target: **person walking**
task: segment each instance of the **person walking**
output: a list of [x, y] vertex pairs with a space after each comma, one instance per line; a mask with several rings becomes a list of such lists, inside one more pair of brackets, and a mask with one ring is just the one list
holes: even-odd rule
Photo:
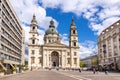
[[79, 71], [81, 74], [81, 69], [79, 67]]
[[106, 75], [108, 74], [108, 70], [106, 66], [104, 70]]
[[96, 69], [97, 75], [99, 71], [99, 70], [97, 67]]
[[93, 68], [93, 74], [95, 74], [96, 70], [97, 69]]

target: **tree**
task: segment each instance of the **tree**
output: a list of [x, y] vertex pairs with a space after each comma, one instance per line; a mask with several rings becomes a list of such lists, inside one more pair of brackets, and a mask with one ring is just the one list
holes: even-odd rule
[[91, 64], [95, 66], [95, 65], [99, 64], [98, 63], [97, 59], [93, 59], [92, 61], [91, 59]]
[[85, 65], [81, 60], [80, 63], [80, 67], [84, 67]]

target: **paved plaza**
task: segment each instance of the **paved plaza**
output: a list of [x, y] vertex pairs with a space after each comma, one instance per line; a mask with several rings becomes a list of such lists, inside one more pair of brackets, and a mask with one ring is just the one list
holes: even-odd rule
[[82, 71], [81, 73], [77, 71], [70, 71], [58, 70], [60, 71], [54, 70], [37, 70], [35, 71], [31, 71], [23, 73], [13, 75], [9, 75], [1, 77], [0, 76], [0, 80], [120, 80], [120, 73], [108, 73], [108, 75], [105, 75], [104, 72], [99, 72], [95, 74], [92, 73], [92, 71]]

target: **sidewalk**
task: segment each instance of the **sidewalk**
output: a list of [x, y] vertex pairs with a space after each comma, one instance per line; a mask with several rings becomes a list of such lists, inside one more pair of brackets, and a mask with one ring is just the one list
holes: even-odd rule
[[25, 71], [23, 72], [14, 74], [10, 74], [2, 76], [0, 76], [0, 78], [5, 78], [10, 76], [19, 75], [17, 74], [22, 74], [27, 73], [32, 71]]

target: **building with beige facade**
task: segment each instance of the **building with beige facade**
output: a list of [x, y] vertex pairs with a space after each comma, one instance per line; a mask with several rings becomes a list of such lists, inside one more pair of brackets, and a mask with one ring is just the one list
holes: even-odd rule
[[97, 54], [96, 54], [89, 56], [80, 60], [83, 64], [83, 67], [86, 67], [88, 69], [92, 69], [94, 67], [98, 67], [98, 58]]
[[33, 18], [31, 22], [29, 36], [30, 34], [29, 40], [28, 51], [29, 49], [28, 59], [28, 63], [29, 69], [47, 68], [53, 68], [57, 67], [62, 68], [79, 68], [79, 51], [78, 38], [77, 29], [73, 19], [72, 20], [70, 27], [70, 33], [69, 46], [66, 45], [61, 43], [61, 39], [59, 34], [54, 25], [54, 21], [52, 20], [51, 19], [50, 24], [48, 30], [46, 30], [43, 40], [44, 40], [44, 44], [40, 45], [39, 43], [39, 39], [38, 26], [36, 19], [36, 17], [37, 16], [33, 15]]
[[112, 70], [120, 70], [120, 20], [116, 22], [104, 30], [102, 32], [99, 36], [98, 39], [98, 51], [99, 61], [99, 65], [101, 65], [101, 67], [107, 67]]
[[[24, 64], [24, 49], [25, 51], [24, 46], [25, 46], [24, 43], [25, 36], [24, 34], [24, 30], [20, 24], [20, 22], [14, 10], [13, 9], [13, 8], [10, 3], [9, 0], [0, 0], [0, 66], [2, 66], [2, 68], [11, 71], [9, 70], [13, 70], [11, 69], [16, 66], [18, 70], [19, 68], [19, 66], [23, 64]], [[7, 74], [7, 71], [6, 72]]]

